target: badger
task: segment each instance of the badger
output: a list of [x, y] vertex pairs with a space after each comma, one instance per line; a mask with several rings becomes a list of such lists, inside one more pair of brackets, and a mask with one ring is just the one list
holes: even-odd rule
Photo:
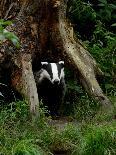
[[65, 83], [64, 66], [64, 61], [60, 61], [57, 63], [41, 62], [41, 68], [40, 70], [35, 72], [34, 74], [37, 87], [38, 93], [39, 98], [41, 98], [43, 103], [48, 106], [48, 110], [49, 110], [51, 115], [54, 116], [60, 115], [60, 113], [59, 111], [63, 103], [65, 94], [66, 87]]

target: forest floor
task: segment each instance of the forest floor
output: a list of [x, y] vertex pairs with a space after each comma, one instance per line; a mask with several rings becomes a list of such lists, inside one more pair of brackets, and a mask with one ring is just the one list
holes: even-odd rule
[[[0, 118], [0, 155], [79, 155], [94, 155], [92, 154], [101, 155], [116, 155], [116, 129], [115, 112], [111, 113], [107, 113], [99, 112], [95, 115], [90, 118], [80, 120], [79, 118], [75, 118], [72, 116], [67, 116], [52, 118], [50, 116], [46, 117], [43, 109], [39, 110], [41, 111], [40, 118], [35, 121], [30, 120], [29, 113], [28, 109], [29, 109], [28, 105], [23, 101], [19, 101], [19, 102], [10, 104], [10, 107], [5, 107], [1, 109]], [[13, 104], [15, 104], [15, 109], [14, 111]]]

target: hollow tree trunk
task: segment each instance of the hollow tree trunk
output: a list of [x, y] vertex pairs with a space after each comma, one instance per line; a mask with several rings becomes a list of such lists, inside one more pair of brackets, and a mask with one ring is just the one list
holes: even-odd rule
[[65, 0], [33, 0], [35, 1], [28, 0], [23, 1], [21, 9], [15, 21], [15, 25], [8, 26], [8, 30], [15, 32], [19, 37], [21, 41], [21, 49], [17, 50], [13, 48], [8, 48], [11, 46], [9, 42], [4, 42], [1, 48], [1, 65], [5, 61], [6, 57], [10, 57], [10, 61], [15, 65], [11, 65], [13, 69], [11, 78], [12, 84], [30, 103], [30, 111], [33, 113], [37, 113], [36, 108], [39, 102], [38, 98], [37, 91], [32, 69], [32, 62], [44, 60], [52, 60], [57, 61], [60, 59], [64, 59], [67, 65], [73, 68], [75, 73], [79, 72], [79, 77], [81, 82], [83, 86], [92, 97], [103, 105], [106, 106], [106, 105], [110, 106], [111, 104], [109, 100], [103, 93], [96, 79], [96, 74], [101, 74], [102, 72], [98, 67], [95, 60], [83, 46], [78, 39], [74, 40], [73, 28], [69, 24], [66, 18], [66, 4]]
[[[49, 5], [47, 5], [47, 17], [45, 13], [44, 18], [45, 19], [47, 20], [43, 22], [42, 25], [45, 25], [45, 23], [48, 23], [47, 27], [49, 32], [50, 32], [50, 39], [49, 43], [52, 44], [52, 51], [54, 56], [55, 54], [58, 58], [60, 54], [63, 57], [67, 64], [69, 64], [75, 71], [75, 75], [78, 71], [80, 73], [80, 77], [79, 77], [82, 82], [83, 86], [91, 96], [101, 103], [103, 105], [110, 105], [110, 101], [109, 100], [103, 93], [96, 79], [95, 75], [98, 74], [102, 74], [101, 70], [98, 67], [95, 60], [94, 59], [78, 40], [75, 40], [73, 34], [73, 28], [67, 23], [66, 16], [66, 2], [65, 4], [63, 0], [56, 0], [58, 1], [53, 0], [49, 2]], [[41, 31], [42, 35], [45, 35], [46, 32], [45, 31]], [[56, 53], [54, 53], [54, 48], [55, 50]]]

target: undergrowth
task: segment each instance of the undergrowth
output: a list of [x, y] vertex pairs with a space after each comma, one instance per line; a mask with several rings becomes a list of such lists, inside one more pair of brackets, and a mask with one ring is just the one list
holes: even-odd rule
[[80, 123], [77, 121], [71, 122], [66, 125], [63, 130], [59, 130], [54, 126], [52, 126], [48, 123], [51, 118], [45, 116], [46, 111], [43, 107], [40, 111], [40, 118], [38, 118], [34, 123], [29, 116], [29, 112], [28, 110], [29, 108], [26, 102], [22, 101], [17, 101], [19, 102], [13, 103], [9, 106], [11, 107], [6, 107], [2, 108], [0, 115], [0, 150], [0, 154], [3, 155], [36, 155], [55, 154], [56, 150], [58, 152], [63, 151], [67, 152], [67, 154], [71, 155], [76, 155], [80, 154], [89, 155], [96, 154], [107, 155], [111, 154], [112, 155], [116, 153], [116, 123], [110, 117], [110, 121], [105, 121], [102, 117], [102, 124], [100, 118], [100, 122], [97, 115], [92, 119], [94, 120], [88, 121], [84, 120]]

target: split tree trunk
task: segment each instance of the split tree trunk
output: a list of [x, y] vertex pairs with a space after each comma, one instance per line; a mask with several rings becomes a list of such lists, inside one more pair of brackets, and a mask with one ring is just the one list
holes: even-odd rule
[[16, 50], [15, 48], [11, 48], [10, 42], [4, 42], [1, 48], [0, 59], [1, 67], [3, 63], [4, 65], [5, 60], [9, 58], [13, 65], [9, 65], [12, 69], [13, 67], [11, 77], [12, 85], [27, 99], [30, 104], [30, 109], [31, 113], [36, 114], [37, 112], [36, 108], [39, 103], [36, 86], [33, 74], [32, 67], [32, 63], [43, 60], [52, 60], [56, 61], [61, 60], [65, 60], [66, 64], [73, 68], [76, 75], [79, 71], [79, 78], [83, 86], [86, 90], [94, 99], [98, 101], [104, 106], [110, 106], [111, 104], [109, 100], [103, 93], [96, 79], [96, 75], [102, 73], [98, 67], [95, 60], [83, 46], [78, 39], [74, 39], [73, 29], [67, 21], [66, 16], [66, 4], [65, 0], [36, 0], [32, 1], [30, 0], [26, 0], [22, 2], [22, 6], [20, 11], [18, 15], [15, 20], [15, 25], [8, 26], [8, 30], [15, 32], [19, 37], [21, 41], [21, 50]]

